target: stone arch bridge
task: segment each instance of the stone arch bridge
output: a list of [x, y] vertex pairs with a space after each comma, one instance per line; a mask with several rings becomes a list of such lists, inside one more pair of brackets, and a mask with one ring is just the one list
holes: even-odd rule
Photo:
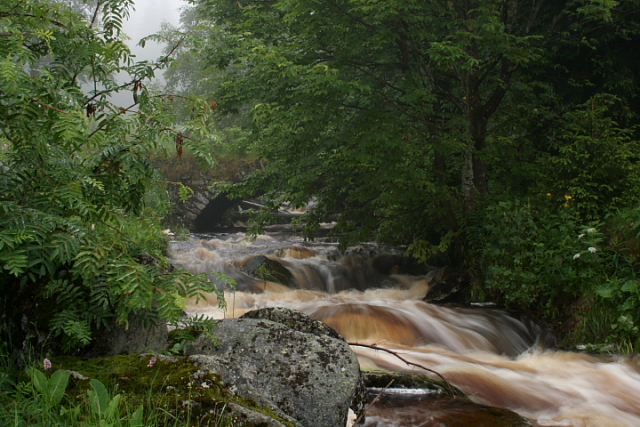
[[[156, 163], [158, 167], [165, 177], [169, 181], [168, 190], [172, 205], [172, 210], [167, 221], [169, 226], [186, 228], [193, 232], [210, 232], [222, 229], [237, 228], [245, 228], [248, 216], [241, 213], [245, 210], [258, 208], [262, 205], [256, 200], [249, 200], [231, 199], [225, 194], [220, 193], [211, 185], [217, 182], [228, 182], [237, 183], [242, 181], [255, 170], [263, 168], [262, 162], [258, 161], [228, 160], [221, 163], [217, 169], [203, 170], [195, 159], [186, 157], [179, 159], [173, 159], [165, 163], [161, 161]], [[185, 202], [180, 200], [180, 189], [182, 185], [189, 187], [193, 192]], [[300, 215], [283, 211], [277, 215], [289, 219]]]

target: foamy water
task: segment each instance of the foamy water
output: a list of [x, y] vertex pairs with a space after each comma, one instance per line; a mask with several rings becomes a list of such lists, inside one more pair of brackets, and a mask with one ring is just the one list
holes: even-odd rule
[[[296, 258], [296, 252], [285, 250], [296, 242], [283, 242], [267, 236], [253, 243], [240, 234], [221, 239], [205, 239], [172, 245], [172, 259], [176, 265], [199, 273], [213, 270], [222, 271], [238, 281], [238, 292], [225, 292], [228, 307], [224, 311], [218, 308], [215, 296], [211, 294], [206, 301], [190, 301], [187, 309], [190, 314], [205, 314], [216, 319], [238, 317], [250, 310], [279, 306], [299, 310], [330, 325], [344, 336], [347, 341], [380, 346], [395, 352], [408, 361], [438, 372], [478, 403], [511, 409], [541, 426], [604, 427], [640, 427], [640, 365], [635, 357], [595, 357], [583, 354], [548, 350], [544, 351], [532, 347], [535, 337], [527, 326], [499, 311], [482, 309], [475, 310], [440, 307], [421, 301], [429, 289], [428, 277], [382, 276], [370, 272], [353, 262], [330, 261], [326, 254], [336, 250], [330, 245], [315, 247], [301, 259]], [[291, 289], [279, 284], [257, 280], [246, 275], [242, 269], [248, 258], [257, 253], [264, 254], [283, 263], [293, 274], [301, 289]], [[364, 370], [385, 369], [437, 377], [417, 367], [408, 365], [392, 354], [358, 346], [353, 346]], [[367, 288], [366, 284], [354, 282], [370, 280], [372, 289], [362, 290], [346, 289], [350, 279], [356, 289]], [[392, 426], [374, 418], [368, 426]], [[360, 271], [356, 274], [345, 273], [345, 265]]]

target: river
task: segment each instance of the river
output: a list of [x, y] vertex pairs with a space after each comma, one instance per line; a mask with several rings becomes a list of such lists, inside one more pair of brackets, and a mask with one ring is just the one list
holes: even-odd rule
[[[613, 427], [640, 427], [640, 359], [635, 356], [594, 356], [582, 353], [540, 349], [535, 344], [535, 331], [529, 326], [497, 310], [478, 308], [451, 308], [424, 303], [423, 298], [429, 289], [430, 275], [412, 276], [382, 273], [375, 268], [371, 255], [381, 251], [374, 245], [364, 245], [342, 252], [331, 242], [305, 242], [298, 236], [275, 231], [253, 239], [243, 233], [193, 236], [187, 241], [175, 241], [170, 243], [170, 256], [174, 265], [197, 273], [222, 271], [237, 282], [236, 291], [225, 291], [227, 309], [220, 309], [215, 295], [208, 296], [207, 301], [187, 304], [189, 314], [202, 314], [219, 319], [237, 317], [250, 310], [267, 307], [280, 306], [299, 310], [330, 325], [344, 336], [347, 341], [380, 346], [399, 354], [406, 360], [438, 372], [469, 395], [476, 402], [491, 406], [508, 408], [527, 418], [536, 426]], [[366, 427], [439, 426], [450, 425], [428, 421], [439, 408], [425, 410], [425, 405], [402, 408], [396, 403], [391, 412], [380, 403], [378, 410], [367, 416]], [[295, 285], [288, 287], [276, 283], [257, 280], [242, 271], [255, 255], [266, 255], [284, 265], [295, 279]], [[391, 353], [353, 346], [363, 370], [388, 369], [437, 377], [414, 366], [407, 365]]]

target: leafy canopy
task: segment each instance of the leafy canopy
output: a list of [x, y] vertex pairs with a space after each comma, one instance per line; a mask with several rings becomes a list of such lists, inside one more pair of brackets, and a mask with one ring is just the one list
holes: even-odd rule
[[463, 1], [358, 0], [314, 1], [213, 1], [194, 1], [198, 19], [190, 12], [188, 26], [193, 29], [184, 42], [193, 48], [185, 57], [184, 71], [195, 57], [209, 71], [208, 78], [199, 73], [201, 85], [186, 83], [185, 89], [196, 87], [209, 90], [218, 103], [220, 113], [237, 114], [248, 110], [252, 138], [246, 147], [267, 161], [267, 166], [235, 189], [240, 196], [264, 191], [272, 209], [285, 200], [299, 207], [315, 199], [316, 205], [304, 218], [309, 231], [339, 212], [337, 232], [344, 232], [344, 243], [374, 238], [394, 243], [413, 243], [421, 258], [444, 249], [460, 235], [477, 204], [489, 199], [492, 193], [540, 191], [535, 183], [544, 178], [535, 164], [541, 156], [558, 152], [547, 143], [552, 131], [563, 125], [556, 118], [572, 110], [569, 83], [580, 86], [581, 102], [613, 87], [592, 84], [583, 69], [584, 62], [599, 60], [594, 72], [620, 76], [607, 67], [606, 47], [629, 37], [636, 31], [626, 11], [633, 11], [636, 1], [614, 2], [563, 1], [535, 4], [522, 0]]
[[[618, 328], [636, 336], [640, 315], [637, 293], [637, 236], [639, 189], [638, 132], [640, 59], [631, 53], [640, 40], [639, 0], [572, 0], [554, 1], [502, 0], [265, 0], [193, 0], [194, 10], [185, 15], [185, 52], [174, 68], [173, 86], [204, 91], [218, 102], [220, 114], [243, 115], [249, 136], [240, 142], [267, 165], [232, 190], [239, 196], [263, 194], [271, 210], [288, 201], [297, 207], [315, 201], [303, 220], [310, 233], [322, 221], [337, 219], [336, 231], [345, 244], [371, 239], [406, 245], [411, 255], [434, 264], [462, 267], [477, 292], [495, 301], [545, 312], [546, 318], [565, 316], [583, 298], [600, 305], [612, 316], [619, 312]], [[263, 213], [256, 218], [259, 226], [270, 218]], [[592, 236], [588, 246], [579, 235]], [[189, 72], [196, 62], [199, 73]]]
[[[182, 126], [176, 129], [171, 97], [150, 91], [148, 81], [171, 60], [166, 56], [155, 62], [135, 62], [123, 40], [122, 25], [133, 3], [129, 0], [102, 0], [87, 4], [91, 11], [84, 16], [75, 12], [66, 4], [43, 0], [0, 0], [0, 284], [4, 334], [16, 344], [33, 333], [32, 326], [41, 333], [48, 329], [62, 338], [65, 348], [88, 345], [95, 329], [116, 323], [127, 324], [132, 313], [145, 312], [152, 318], [160, 316], [176, 322], [181, 316], [184, 299], [213, 288], [204, 276], [191, 276], [182, 271], [172, 271], [163, 254], [166, 243], [157, 223], [167, 204], [165, 191], [155, 191], [157, 178], [147, 154], [175, 142], [178, 153], [187, 145], [207, 159], [207, 153], [199, 149], [210, 134], [210, 107], [201, 99], [191, 99], [191, 114]], [[130, 93], [131, 105], [115, 106], [109, 97], [115, 93]], [[27, 327], [20, 322], [23, 314], [30, 319]]]

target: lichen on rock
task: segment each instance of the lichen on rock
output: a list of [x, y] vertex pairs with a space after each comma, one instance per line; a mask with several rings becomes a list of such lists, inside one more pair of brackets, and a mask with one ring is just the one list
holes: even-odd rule
[[281, 323], [265, 319], [246, 318], [225, 320], [220, 323], [216, 334], [220, 343], [219, 347], [213, 346], [204, 334], [187, 349], [189, 360], [209, 371], [218, 373], [225, 384], [229, 384], [234, 393], [256, 400], [260, 404], [274, 408], [280, 415], [289, 417], [302, 427], [336, 427], [345, 425], [350, 406], [362, 412], [363, 404], [358, 396], [362, 391], [362, 383], [358, 361], [348, 344], [337, 335], [332, 336], [320, 332], [321, 328], [313, 320], [300, 313], [294, 312], [290, 323], [298, 323], [303, 330], [297, 330], [286, 324], [288, 318], [279, 312]]

